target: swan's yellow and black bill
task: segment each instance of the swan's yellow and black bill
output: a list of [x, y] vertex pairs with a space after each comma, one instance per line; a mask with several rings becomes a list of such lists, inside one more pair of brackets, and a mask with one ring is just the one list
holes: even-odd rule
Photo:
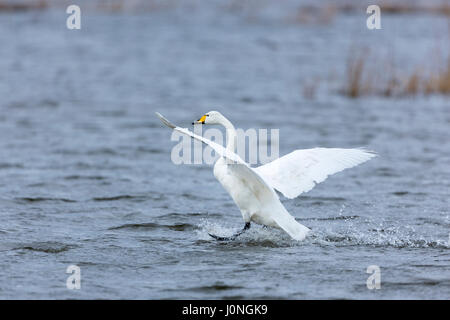
[[191, 123], [194, 124], [203, 124], [205, 123], [206, 115], [203, 115], [202, 117], [195, 122]]

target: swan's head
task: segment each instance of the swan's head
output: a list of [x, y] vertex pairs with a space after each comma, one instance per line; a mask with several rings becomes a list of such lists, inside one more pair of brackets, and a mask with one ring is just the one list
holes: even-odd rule
[[221, 124], [223, 119], [223, 117], [221, 113], [217, 111], [212, 111], [205, 113], [201, 118], [191, 124]]

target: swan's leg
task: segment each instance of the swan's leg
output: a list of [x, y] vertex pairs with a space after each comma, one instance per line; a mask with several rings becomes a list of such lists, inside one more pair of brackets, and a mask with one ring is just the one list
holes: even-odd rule
[[250, 222], [246, 222], [246, 223], [243, 229], [235, 234], [229, 237], [222, 237], [215, 235], [209, 233], [210, 236], [219, 241], [226, 241], [235, 240], [238, 236], [242, 234], [247, 230], [250, 228]]

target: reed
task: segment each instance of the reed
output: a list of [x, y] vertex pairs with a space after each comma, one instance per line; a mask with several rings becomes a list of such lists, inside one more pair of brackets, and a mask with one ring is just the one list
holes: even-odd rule
[[49, 7], [49, 5], [48, 1], [44, 0], [32, 1], [18, 1], [4, 0], [0, 0], [0, 13], [1, 11], [8, 12], [16, 12], [34, 10], [40, 10], [45, 9]]
[[341, 85], [341, 92], [345, 95], [351, 98], [356, 98], [369, 95], [391, 97], [439, 94], [446, 95], [450, 95], [450, 53], [445, 63], [440, 63], [439, 67], [433, 70], [429, 69], [428, 70], [421, 66], [416, 67], [412, 72], [403, 72], [396, 67], [392, 61], [388, 61], [387, 67], [380, 63], [371, 63], [370, 66], [366, 63], [369, 59], [369, 54], [365, 50], [358, 53], [352, 53], [348, 62], [346, 70], [346, 76], [340, 79], [345, 79], [345, 83]]

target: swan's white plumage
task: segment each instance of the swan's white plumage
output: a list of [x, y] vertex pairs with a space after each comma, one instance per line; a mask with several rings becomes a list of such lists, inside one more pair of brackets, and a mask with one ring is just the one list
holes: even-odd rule
[[[212, 141], [197, 135], [185, 128], [177, 127], [160, 114], [156, 113], [163, 123], [174, 130], [187, 135], [208, 145], [212, 148], [221, 156], [214, 165], [214, 175], [233, 199], [241, 211], [244, 221], [248, 222], [253, 221], [259, 224], [281, 228], [294, 239], [303, 241], [310, 229], [297, 222], [289, 213], [280, 201], [275, 189], [283, 193], [287, 198], [293, 198], [304, 192], [311, 190], [316, 184], [325, 180], [327, 176], [362, 163], [376, 155], [372, 152], [361, 149], [331, 149], [319, 148], [303, 150], [297, 150], [268, 164], [253, 169], [235, 153], [233, 142], [226, 148]], [[223, 125], [233, 133], [229, 137], [235, 137], [234, 126], [218, 112], [210, 112], [215, 114], [215, 123]]]
[[376, 153], [363, 149], [318, 148], [297, 150], [271, 162], [255, 169], [267, 182], [270, 186], [279, 191], [286, 197], [291, 199], [297, 197], [302, 193], [310, 191], [315, 185], [325, 180], [328, 176], [349, 168], [353, 167], [367, 161], [376, 156]]

